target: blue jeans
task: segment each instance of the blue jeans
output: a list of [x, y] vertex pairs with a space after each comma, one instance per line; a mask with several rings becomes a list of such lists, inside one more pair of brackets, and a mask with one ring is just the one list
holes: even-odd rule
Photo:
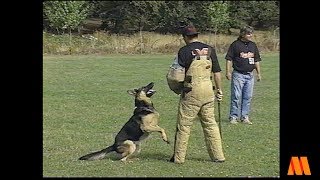
[[229, 118], [234, 118], [238, 119], [238, 118], [242, 119], [247, 117], [249, 116], [251, 100], [252, 99], [254, 82], [254, 76], [252, 71], [248, 74], [242, 74], [234, 70], [233, 70], [232, 74], [231, 85], [231, 102], [230, 113]]

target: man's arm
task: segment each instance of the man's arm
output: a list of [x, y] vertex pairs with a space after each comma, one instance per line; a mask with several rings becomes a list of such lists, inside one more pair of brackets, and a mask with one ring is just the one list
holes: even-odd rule
[[216, 90], [221, 90], [221, 73], [219, 72], [213, 73], [214, 75], [214, 81], [216, 88]]
[[231, 79], [231, 75], [232, 61], [228, 60], [226, 60], [226, 77], [229, 81]]
[[215, 95], [217, 99], [219, 102], [222, 101], [223, 93], [222, 94], [221, 77], [221, 73], [219, 72], [215, 72], [217, 73], [213, 73], [214, 77], [214, 82], [216, 87], [216, 91]]
[[260, 64], [258, 60], [256, 63], [255, 61], [255, 66], [257, 78], [257, 81], [260, 81], [261, 79], [261, 73]]

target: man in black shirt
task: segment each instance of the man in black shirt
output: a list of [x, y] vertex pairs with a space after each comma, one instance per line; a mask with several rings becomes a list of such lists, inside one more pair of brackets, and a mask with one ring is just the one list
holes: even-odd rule
[[[226, 78], [231, 81], [231, 98], [229, 119], [231, 124], [237, 124], [239, 120], [244, 123], [252, 125], [252, 123], [249, 119], [250, 106], [253, 93], [254, 80], [254, 76], [253, 71], [255, 68], [257, 77], [257, 81], [261, 80], [260, 62], [261, 60], [260, 56], [259, 51], [255, 43], [251, 40], [253, 33], [253, 28], [249, 26], [245, 26], [240, 30], [240, 34], [237, 40], [236, 40], [231, 44], [225, 57], [226, 61]], [[231, 74], [231, 65], [234, 68]]]
[[[203, 130], [208, 153], [213, 162], [224, 162], [225, 159], [222, 147], [221, 137], [219, 132], [219, 128], [214, 116], [214, 101], [216, 97], [220, 102], [222, 99], [220, 68], [216, 53], [214, 48], [208, 45], [198, 41], [198, 33], [194, 26], [190, 25], [182, 28], [182, 35], [186, 44], [186, 45], [179, 50], [178, 55], [178, 61], [179, 65], [185, 68], [185, 77], [179, 103], [174, 149], [174, 154], [170, 161], [177, 163], [184, 163], [186, 154], [188, 141], [190, 134], [190, 129], [196, 117], [199, 117]], [[216, 96], [213, 89], [212, 76], [216, 87]]]

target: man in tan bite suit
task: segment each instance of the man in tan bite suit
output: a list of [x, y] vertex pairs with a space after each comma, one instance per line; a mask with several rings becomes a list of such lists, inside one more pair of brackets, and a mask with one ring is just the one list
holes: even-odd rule
[[[222, 100], [220, 67], [217, 58], [216, 53], [214, 48], [208, 45], [198, 41], [198, 33], [193, 25], [189, 25], [181, 29], [181, 33], [186, 44], [186, 45], [179, 50], [178, 55], [178, 62], [180, 66], [184, 67], [186, 72], [180, 97], [177, 121], [174, 148], [174, 154], [170, 160], [171, 162], [178, 163], [184, 163], [190, 134], [190, 128], [198, 115], [203, 129], [207, 150], [212, 161], [217, 162], [224, 162], [225, 159], [222, 147], [221, 137], [219, 132], [219, 128], [214, 116], [214, 101], [216, 97], [218, 101]], [[213, 78], [216, 88], [216, 94], [215, 94], [212, 81], [212, 75], [213, 73]]]

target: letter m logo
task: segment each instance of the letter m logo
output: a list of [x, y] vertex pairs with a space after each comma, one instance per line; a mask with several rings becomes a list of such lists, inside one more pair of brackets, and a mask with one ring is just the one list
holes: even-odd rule
[[291, 156], [290, 164], [289, 166], [287, 175], [305, 175], [311, 175], [311, 171], [310, 170], [308, 161], [306, 156], [298, 158], [297, 156], [293, 156], [292, 158]]

